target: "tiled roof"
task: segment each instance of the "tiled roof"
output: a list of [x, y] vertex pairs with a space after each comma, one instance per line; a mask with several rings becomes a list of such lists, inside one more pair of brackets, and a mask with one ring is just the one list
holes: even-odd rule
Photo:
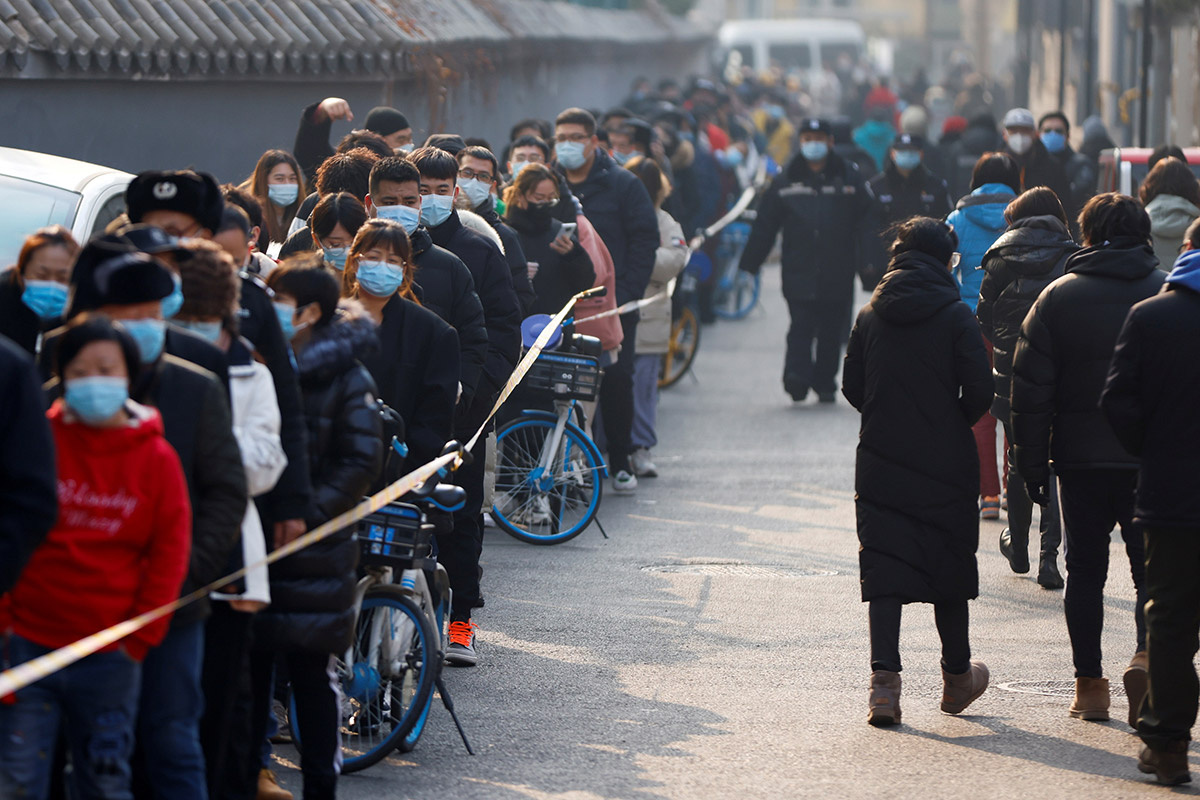
[[426, 45], [497, 44], [514, 41], [608, 42], [622, 44], [695, 40], [708, 34], [677, 18], [645, 11], [612, 11], [543, 0], [221, 0], [0, 0], [0, 69], [25, 70], [32, 54], [45, 54], [52, 72], [110, 72], [159, 75], [200, 74], [293, 77], [324, 74], [369, 74], [401, 72], [407, 68], [406, 56]]

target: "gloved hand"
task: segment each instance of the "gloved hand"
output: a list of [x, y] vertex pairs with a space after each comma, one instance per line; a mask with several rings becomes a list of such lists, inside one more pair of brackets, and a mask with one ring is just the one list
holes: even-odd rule
[[1049, 505], [1050, 499], [1050, 489], [1047, 479], [1040, 479], [1038, 480], [1028, 480], [1025, 482], [1027, 494], [1034, 503], [1044, 507]]

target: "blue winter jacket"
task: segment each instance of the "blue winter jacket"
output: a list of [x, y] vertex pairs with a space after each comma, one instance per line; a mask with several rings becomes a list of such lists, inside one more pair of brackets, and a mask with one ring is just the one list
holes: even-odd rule
[[1200, 250], [1189, 250], [1180, 255], [1166, 278], [1166, 283], [1177, 283], [1200, 293]]
[[[877, 172], [883, 170], [888, 152], [896, 137], [896, 131], [890, 123], [878, 120], [869, 120], [854, 131], [853, 140], [857, 145], [870, 154], [875, 163]], [[868, 180], [874, 175], [863, 175], [864, 180]]]
[[1003, 214], [1005, 208], [1016, 196], [1012, 189], [1005, 184], [989, 183], [981, 186], [959, 201], [954, 211], [946, 218], [946, 222], [954, 228], [959, 240], [958, 250], [961, 255], [961, 260], [955, 272], [963, 301], [974, 311], [978, 304], [980, 288], [984, 274], [981, 266], [983, 257], [1007, 227]]

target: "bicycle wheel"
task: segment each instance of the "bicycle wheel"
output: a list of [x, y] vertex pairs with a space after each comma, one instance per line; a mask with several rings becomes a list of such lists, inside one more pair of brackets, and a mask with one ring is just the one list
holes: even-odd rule
[[700, 340], [700, 325], [694, 312], [690, 307], [684, 306], [673, 324], [667, 352], [663, 357], [663, 363], [658, 384], [660, 388], [665, 388], [673, 385], [690, 369], [697, 353]]
[[[352, 665], [338, 664], [342, 698], [340, 737], [342, 742], [343, 773], [355, 772], [374, 765], [398, 747], [419, 722], [423, 724], [432, 701], [432, 691], [441, 656], [436, 633], [415, 602], [398, 587], [385, 585], [371, 587], [366, 593], [356, 624]], [[303, 748], [294, 696], [291, 702], [293, 740], [298, 750]]]
[[761, 289], [761, 278], [759, 274], [751, 275], [735, 268], [730, 275], [723, 275], [718, 283], [713, 309], [719, 318], [734, 320], [743, 319], [752, 311], [759, 301]]
[[[568, 422], [555, 453], [545, 453], [556, 427], [554, 420], [521, 416], [503, 426], [497, 436], [497, 459], [495, 499], [492, 509], [493, 518], [500, 527], [519, 540], [532, 544], [549, 545], [565, 542], [581, 533], [594, 517], [602, 495], [601, 465], [586, 442], [586, 434]], [[543, 468], [549, 456], [549, 469]]]

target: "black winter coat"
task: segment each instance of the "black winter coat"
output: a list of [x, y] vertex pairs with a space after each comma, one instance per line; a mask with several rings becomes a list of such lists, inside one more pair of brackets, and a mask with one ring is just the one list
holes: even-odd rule
[[29, 356], [10, 340], [0, 335], [0, 596], [9, 591], [16, 582], [25, 564], [56, 522], [58, 516], [56, 467], [54, 443], [45, 415], [44, 401], [35, 367]]
[[1044, 288], [1064, 274], [1067, 257], [1080, 249], [1059, 219], [1051, 215], [1018, 219], [993, 245], [985, 255], [982, 264], [984, 272], [976, 314], [984, 336], [993, 346], [993, 371], [996, 393], [990, 411], [1001, 422], [1009, 422], [1013, 356], [1022, 324], [1029, 310]]
[[43, 323], [36, 313], [25, 304], [22, 298], [24, 289], [17, 279], [17, 272], [15, 268], [0, 273], [0, 336], [4, 336], [33, 356], [37, 353], [38, 336], [61, 325], [61, 320], [57, 318]]
[[1196, 478], [1200, 464], [1200, 418], [1195, 403], [1200, 394], [1200, 292], [1181, 283], [1168, 283], [1163, 293], [1134, 305], [1118, 338], [1101, 405], [1117, 437], [1129, 452], [1141, 458], [1135, 513], [1137, 521], [1149, 527], [1200, 527], [1200, 492], [1196, 492]]
[[1071, 185], [1063, 165], [1051, 154], [1046, 149], [1039, 139], [1035, 138], [1030, 150], [1023, 156], [1008, 151], [1021, 167], [1022, 191], [1041, 186], [1046, 186], [1055, 192], [1065, 208], [1069, 210], [1073, 204]]
[[856, 465], [856, 502], [863, 601], [892, 596], [904, 602], [939, 602], [971, 599], [978, 595], [977, 571], [979, 462], [971, 426], [985, 413], [992, 397], [992, 383], [984, 342], [968, 307], [960, 301], [957, 285], [946, 266], [921, 253], [910, 252], [897, 256], [863, 309], [850, 336], [843, 371], [843, 394], [862, 414]]
[[526, 209], [510, 206], [506, 212], [506, 217], [520, 237], [523, 250], [529, 260], [539, 265], [533, 284], [537, 299], [530, 312], [554, 315], [576, 294], [592, 287], [595, 283], [595, 273], [591, 258], [579, 243], [577, 236], [573, 238], [573, 248], [565, 256], [553, 250], [549, 244], [560, 235], [564, 224], [547, 214], [542, 218]]
[[327, 118], [319, 123], [312, 121], [320, 100], [306, 107], [302, 113], [293, 148], [293, 154], [306, 176], [307, 183], [311, 185], [315, 179], [317, 169], [323, 161], [334, 154], [334, 150], [329, 141], [333, 121]]
[[1028, 481], [1045, 481], [1052, 463], [1054, 471], [1103, 468], [1136, 469], [1137, 461], [1118, 440], [1098, 406], [1116, 341], [1131, 306], [1159, 291], [1165, 278], [1148, 243], [1125, 239], [1080, 250], [1068, 259], [1065, 275], [1046, 288], [1037, 299], [1023, 323], [1014, 358], [1011, 415], [1018, 472]]
[[[381, 420], [374, 401], [377, 394], [374, 380], [358, 360], [379, 350], [374, 324], [355, 301], [342, 301], [335, 321], [315, 329], [297, 356], [307, 429], [308, 449], [305, 459], [313, 479], [312, 505], [307, 521], [309, 530], [350, 509], [365, 496], [381, 470], [383, 448]], [[270, 566], [272, 604], [256, 617], [256, 646], [278, 651], [341, 652], [352, 640], [358, 547], [350, 528]]]
[[760, 200], [757, 216], [740, 262], [740, 269], [757, 274], [773, 248], [778, 234], [782, 228], [782, 279], [784, 297], [793, 300], [848, 304], [853, 292], [853, 277], [859, 266], [860, 255], [870, 252], [876, 227], [872, 220], [872, 202], [870, 190], [857, 169], [831, 152], [821, 173], [812, 172], [802, 155], [795, 156], [784, 171], [774, 178]]
[[1061, 198], [1069, 220], [1076, 220], [1079, 213], [1088, 200], [1097, 193], [1098, 166], [1095, 161], [1067, 146], [1062, 152], [1049, 154], [1062, 166], [1070, 187], [1070, 198]]
[[495, 230], [503, 245], [505, 259], [508, 263], [514, 289], [519, 301], [523, 318], [531, 314], [535, 297], [535, 293], [528, 275], [528, 260], [516, 231], [496, 213], [494, 201], [490, 197], [473, 212], [485, 220]]
[[890, 244], [886, 232], [891, 225], [914, 216], [924, 216], [942, 220], [955, 208], [947, 183], [922, 165], [911, 171], [908, 177], [903, 176], [889, 157], [884, 170], [868, 181], [874, 204], [875, 235], [863, 269], [865, 275], [878, 279], [884, 272], [888, 262], [887, 251]]

